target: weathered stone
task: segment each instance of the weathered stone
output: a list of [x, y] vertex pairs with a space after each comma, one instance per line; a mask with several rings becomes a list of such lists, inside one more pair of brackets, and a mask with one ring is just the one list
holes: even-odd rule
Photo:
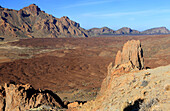
[[131, 40], [124, 44], [122, 52], [120, 51], [119, 50], [116, 56], [115, 63], [115, 65], [119, 65], [128, 63], [130, 60], [131, 64], [135, 67], [133, 68], [143, 69], [144, 67], [144, 62], [143, 51], [141, 47], [141, 44], [139, 40]]
[[74, 102], [69, 104], [68, 103], [68, 108], [73, 108], [79, 106], [79, 103], [78, 102]]
[[28, 110], [32, 108], [36, 108], [42, 106], [48, 106], [54, 108], [63, 108], [64, 106], [64, 105], [60, 98], [51, 91], [46, 90], [44, 91], [40, 90], [36, 90], [31, 86], [28, 84], [24, 85], [6, 84], [2, 87], [0, 89], [0, 111], [21, 111]]
[[116, 55], [115, 61], [115, 65], [121, 64], [121, 51], [119, 50]]

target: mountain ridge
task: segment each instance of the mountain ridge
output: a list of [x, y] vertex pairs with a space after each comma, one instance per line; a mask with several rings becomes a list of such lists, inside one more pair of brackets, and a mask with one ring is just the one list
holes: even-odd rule
[[79, 23], [77, 23], [69, 19], [68, 17], [64, 16], [60, 18], [57, 18], [49, 14], [45, 13], [45, 11], [42, 11], [37, 5], [33, 4], [32, 4], [27, 7], [21, 8], [23, 9], [17, 10], [9, 9], [0, 7], [0, 27], [1, 25], [0, 32], [0, 36], [10, 37], [8, 36], [17, 37], [27, 37], [34, 38], [53, 37], [87, 37], [88, 35], [85, 30], [86, 29], [81, 28]]
[[141, 32], [141, 33], [148, 34], [158, 34], [163, 33], [161, 34], [166, 34], [170, 33], [170, 31], [165, 27], [157, 27], [155, 28], [148, 29], [146, 30]]
[[[114, 30], [110, 28], [106, 27], [102, 27], [102, 28], [94, 28], [88, 29], [88, 32], [90, 36], [104, 35], [108, 34], [109, 35], [145, 35], [145, 34], [147, 35], [154, 34], [152, 35], [157, 34], [155, 35], [160, 34], [169, 34], [170, 32], [166, 27], [157, 27], [149, 29], [143, 31], [139, 31], [134, 29], [132, 29], [128, 27], [123, 27], [117, 30]], [[104, 29], [104, 28], [107, 29], [107, 33], [100, 31]]]
[[76, 22], [71, 20], [66, 16], [60, 17], [62, 18], [57, 18], [50, 14], [46, 13], [39, 8], [36, 4], [32, 4], [19, 10], [4, 8], [0, 5], [0, 37], [2, 37], [6, 40], [11, 40], [12, 37], [13, 39], [20, 38], [49, 38], [72, 37], [87, 37], [91, 36], [91, 37], [95, 36], [106, 35], [147, 35], [167, 34], [170, 34], [170, 31], [165, 27], [158, 27], [149, 29], [142, 31], [135, 30], [128, 27], [123, 27], [117, 30], [114, 30], [105, 26], [106, 27], [98, 28], [92, 28], [87, 30], [81, 27], [79, 23]]

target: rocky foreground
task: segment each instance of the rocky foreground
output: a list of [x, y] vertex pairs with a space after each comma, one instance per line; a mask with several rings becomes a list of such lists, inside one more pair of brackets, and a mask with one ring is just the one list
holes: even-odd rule
[[35, 90], [33, 87], [28, 84], [24, 85], [19, 84], [17, 85], [14, 83], [6, 84], [5, 82], [5, 85], [0, 87], [0, 111], [16, 111], [33, 110], [42, 110], [40, 109], [55, 110], [64, 108], [68, 107], [64, 105], [64, 104], [58, 96], [51, 91], [47, 90], [44, 91], [39, 89], [40, 90]]
[[78, 111], [151, 111], [167, 111], [170, 107], [169, 103], [170, 97], [170, 86], [169, 82], [170, 78], [170, 65], [166, 66], [159, 67], [154, 69], [149, 69], [141, 70], [144, 66], [143, 54], [141, 46], [140, 41], [139, 41], [131, 40], [133, 41], [128, 41], [123, 47], [123, 51], [118, 51], [116, 58], [115, 64], [116, 64], [113, 68], [112, 63], [108, 66], [108, 74], [106, 78], [104, 80], [102, 84], [100, 92], [97, 97], [93, 102], [93, 100], [86, 103], [84, 105], [76, 103], [76, 102], [69, 105], [69, 110]]
[[[168, 111], [170, 108], [169, 102], [170, 98], [170, 69], [170, 65], [166, 66], [164, 66], [153, 69], [144, 70], [140, 71], [136, 71], [128, 73], [120, 73], [116, 72], [116, 71], [111, 74], [110, 81], [105, 89], [107, 90], [101, 90], [100, 93], [94, 101], [90, 101], [81, 106], [81, 105], [76, 104], [78, 105], [75, 107], [70, 106], [69, 110], [82, 111], [97, 111], [95, 110], [102, 111], [153, 111]], [[104, 86], [104, 84], [101, 85]]]

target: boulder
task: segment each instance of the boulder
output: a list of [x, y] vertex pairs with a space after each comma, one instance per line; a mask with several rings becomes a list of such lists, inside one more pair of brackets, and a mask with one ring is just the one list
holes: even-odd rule
[[28, 110], [33, 108], [37, 108], [43, 106], [45, 106], [51, 109], [55, 109], [60, 108], [58, 109], [65, 107], [63, 103], [60, 98], [51, 91], [47, 90], [43, 91], [39, 89], [40, 90], [35, 90], [31, 85], [27, 84], [24, 85], [20, 84], [17, 85], [13, 84], [6, 84], [5, 82], [5, 85], [0, 87], [0, 111], [21, 111]]

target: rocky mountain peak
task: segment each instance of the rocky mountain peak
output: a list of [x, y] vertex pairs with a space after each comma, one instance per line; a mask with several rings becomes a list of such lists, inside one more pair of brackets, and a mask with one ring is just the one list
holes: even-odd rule
[[0, 36], [4, 36], [5, 38], [22, 37], [38, 38], [55, 37], [87, 37], [88, 35], [84, 29], [80, 27], [79, 23], [77, 23], [71, 20], [66, 16], [60, 17], [62, 18], [57, 18], [42, 11], [41, 10], [37, 5], [33, 4], [29, 5], [29, 6], [19, 10], [20, 11], [9, 9], [3, 8], [1, 9], [0, 7]]
[[32, 4], [27, 7], [24, 7], [24, 8], [20, 10], [25, 10], [29, 12], [30, 13], [37, 14], [38, 16], [40, 10], [41, 12], [41, 9], [35, 4]]
[[111, 29], [109, 28], [105, 26], [106, 27], [102, 27], [102, 29]]
[[68, 19], [70, 18], [66, 16], [62, 16], [64, 17], [61, 17], [61, 19]]
[[101, 28], [93, 28], [88, 30], [89, 35], [94, 36], [96, 36], [104, 34], [113, 34], [114, 32], [115, 31], [107, 27], [103, 27]]
[[131, 30], [129, 27], [123, 27], [120, 29], [126, 29]]
[[128, 27], [124, 27], [120, 29], [115, 32], [115, 34], [139, 34], [140, 32], [136, 30], [134, 30]]
[[141, 33], [145, 34], [166, 34], [170, 33], [170, 31], [165, 27], [156, 27], [158, 28], [153, 28], [146, 30]]

